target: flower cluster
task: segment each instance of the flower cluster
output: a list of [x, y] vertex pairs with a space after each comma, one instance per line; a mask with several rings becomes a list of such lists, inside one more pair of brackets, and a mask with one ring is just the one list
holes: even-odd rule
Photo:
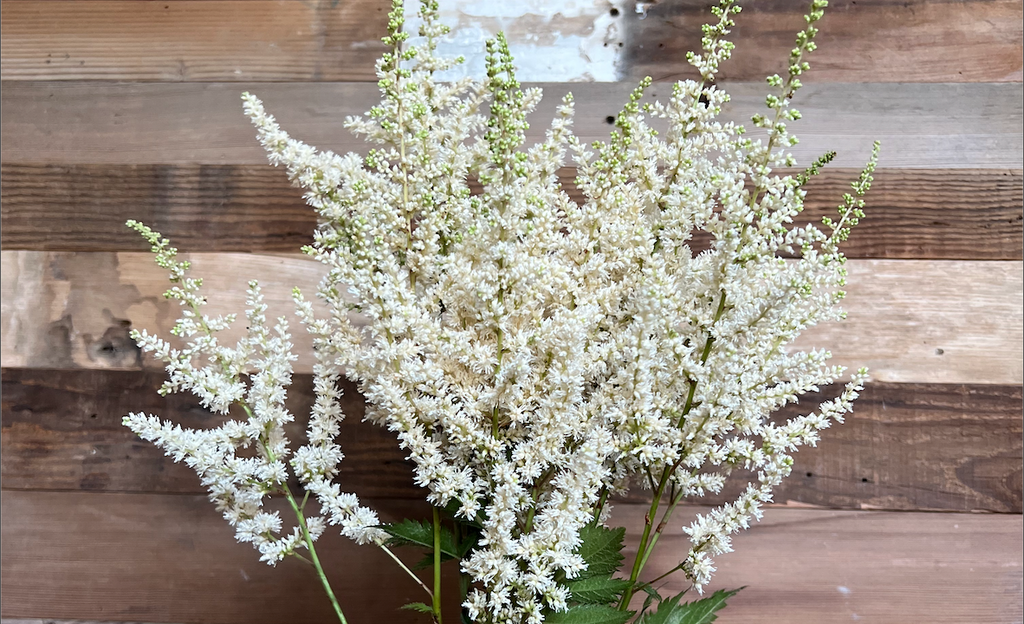
[[[679, 82], [666, 102], [644, 102], [645, 79], [618, 115], [610, 140], [585, 147], [572, 133], [573, 100], [564, 98], [541, 143], [525, 146], [526, 119], [541, 99], [540, 90], [520, 88], [506, 40], [500, 35], [487, 46], [487, 77], [484, 81], [435, 82], [433, 75], [461, 61], [436, 55], [436, 43], [448, 30], [436, 21], [436, 1], [423, 1], [419, 42], [409, 45], [400, 2], [396, 2], [378, 71], [382, 102], [346, 125], [374, 146], [365, 156], [319, 151], [287, 135], [252, 94], [243, 104], [273, 165], [283, 165], [320, 217], [314, 243], [305, 250], [327, 269], [317, 293], [331, 313], [319, 319], [302, 293], [294, 293], [300, 318], [314, 338], [316, 402], [309, 420], [308, 442], [290, 458], [282, 426], [292, 419], [283, 402], [292, 360], [284, 321], [268, 330], [257, 284], [250, 285], [249, 336], [232, 349], [218, 344], [215, 332], [231, 320], [202, 317], [199, 286], [160, 238], [142, 227], [177, 286], [169, 293], [186, 305], [177, 333], [191, 340], [184, 351], [143, 333], [139, 345], [166, 361], [171, 377], [164, 390], [194, 390], [214, 412], [238, 405], [249, 417], [209, 431], [184, 431], [152, 417], [131, 415], [126, 424], [195, 467], [242, 541], [253, 541], [271, 563], [315, 538], [329, 522], [359, 542], [382, 542], [375, 515], [333, 482], [342, 453], [335, 440], [342, 415], [335, 382], [343, 375], [357, 382], [367, 402], [367, 419], [393, 431], [415, 465], [415, 482], [429, 489], [429, 501], [480, 527], [480, 539], [460, 564], [475, 584], [463, 604], [474, 621], [537, 622], [570, 603], [566, 583], [587, 567], [579, 552], [582, 527], [606, 517], [608, 496], [639, 482], [669, 504], [719, 491], [734, 468], [753, 470], [757, 477], [736, 500], [700, 518], [687, 529], [693, 544], [680, 565], [697, 587], [709, 582], [713, 557], [730, 549], [730, 534], [747, 525], [790, 469], [792, 452], [850, 409], [866, 373], [855, 374], [840, 397], [784, 424], [771, 421], [772, 412], [843, 375], [824, 351], [791, 352], [785, 346], [814, 323], [839, 319], [845, 272], [840, 245], [858, 219], [878, 152], [826, 228], [797, 224], [807, 179], [832, 158], [828, 154], [800, 175], [777, 175], [775, 168], [796, 164], [787, 148], [797, 143], [785, 124], [801, 117], [791, 106], [826, 0], [815, 0], [785, 76], [769, 77], [768, 113], [752, 119], [762, 138], [716, 118], [729, 97], [713, 80], [733, 46], [725, 40], [739, 7], [727, 0], [713, 9], [718, 22], [706, 27], [702, 53], [688, 56], [702, 80]], [[283, 492], [298, 510], [299, 527], [281, 538], [281, 519], [260, 509], [265, 495]], [[289, 468], [318, 500], [324, 517], [306, 517], [286, 487]], [[574, 202], [561, 186], [556, 172], [572, 158], [584, 202]], [[649, 554], [659, 533], [648, 522], [640, 548]], [[693, 248], [694, 231], [711, 234], [710, 248]], [[654, 132], [647, 119], [659, 119], [668, 131]], [[639, 556], [630, 580], [635, 582], [643, 564]], [[236, 453], [250, 445], [257, 450], [250, 458]]]

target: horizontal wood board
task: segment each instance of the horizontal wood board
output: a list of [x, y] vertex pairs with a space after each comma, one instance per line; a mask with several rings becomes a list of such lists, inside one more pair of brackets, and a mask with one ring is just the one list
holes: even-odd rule
[[[259, 553], [248, 544], [236, 543], [231, 529], [205, 496], [29, 492], [2, 491], [0, 541], [4, 554], [0, 570], [3, 600], [0, 610], [4, 617], [35, 617], [217, 624], [323, 623], [337, 621], [313, 568], [293, 558], [271, 567], [259, 561]], [[331, 528], [317, 543], [319, 557], [352, 624], [385, 621], [397, 624], [422, 624], [422, 614], [397, 610], [404, 603], [423, 600], [425, 593], [376, 547], [359, 547]], [[429, 506], [416, 501], [373, 501], [382, 522], [429, 516]], [[454, 610], [457, 598], [450, 574], [446, 573], [448, 611]], [[409, 566], [417, 560], [419, 551], [403, 552]], [[281, 514], [287, 527], [294, 516]], [[267, 509], [283, 511], [279, 507], [271, 502]]]
[[[4, 0], [3, 49], [0, 73], [5, 80], [237, 81], [375, 81], [374, 60], [385, 50], [379, 39], [386, 29], [387, 1], [195, 1], [167, 0], [159, 2]], [[834, 0], [821, 23], [820, 48], [811, 58], [814, 80], [857, 82], [988, 82], [1021, 80], [1021, 4], [1012, 0], [978, 0], [959, 2]], [[583, 74], [633, 80], [649, 74], [659, 80], [695, 76], [684, 54], [700, 48], [701, 25], [712, 19], [706, 0], [677, 0], [642, 3], [638, 11], [631, 3], [618, 1], [562, 8], [536, 4], [527, 9], [495, 11], [477, 6], [442, 3], [456, 32], [481, 31], [478, 36], [456, 43], [453, 51], [470, 56], [483, 54], [483, 38], [504, 29], [523, 60], [545, 52], [556, 59], [555, 65], [582, 66]], [[786, 59], [807, 8], [803, 1], [747, 2], [730, 39], [738, 45], [734, 58], [723, 66], [723, 77], [733, 80], [757, 80], [785, 69]], [[594, 50], [589, 56], [562, 41], [583, 38]]]
[[[811, 328], [794, 343], [794, 348], [829, 348], [837, 364], [855, 368], [867, 366], [878, 381], [903, 382], [1020, 384], [1022, 380], [1022, 283], [1024, 275], [1020, 262], [896, 260], [851, 260], [845, 308], [848, 320]], [[4, 367], [73, 368], [120, 368], [159, 367], [159, 363], [143, 357], [127, 335], [131, 327], [167, 336], [178, 317], [177, 305], [161, 297], [168, 287], [165, 271], [154, 264], [150, 253], [3, 251], [2, 341], [0, 359]], [[271, 314], [292, 317], [296, 372], [312, 371], [311, 339], [292, 314], [291, 291], [296, 285], [311, 296], [322, 274], [321, 265], [306, 256], [260, 254], [188, 253], [193, 275], [204, 279], [208, 315], [243, 313], [246, 283], [253, 278], [261, 283]], [[245, 325], [238, 323], [220, 335], [230, 345], [240, 337]]]
[[[164, 84], [68, 82], [6, 82], [0, 94], [4, 111], [0, 157], [6, 163], [98, 164], [264, 164], [267, 159], [241, 109], [240, 94], [247, 90], [262, 98], [286, 131], [296, 138], [335, 152], [365, 152], [368, 147], [343, 128], [345, 116], [363, 114], [380, 99], [376, 83], [200, 83]], [[1024, 149], [1024, 95], [1017, 83], [937, 84], [830, 83], [806, 85], [793, 101], [804, 117], [790, 128], [802, 140], [792, 151], [803, 166], [830, 150], [838, 151], [833, 167], [861, 168], [870, 156], [872, 141], [882, 141], [880, 168], [948, 169], [1021, 169]], [[634, 87], [633, 83], [542, 83], [546, 96], [531, 118], [527, 141], [541, 139], [564, 92], [573, 91], [577, 107], [574, 130], [584, 143], [609, 137], [608, 117], [617, 113]], [[767, 87], [760, 83], [734, 83], [722, 85], [733, 97], [719, 118], [749, 124], [750, 115], [763, 112]], [[663, 82], [650, 89], [652, 96], [668, 97], [671, 86]]]
[[[797, 454], [792, 476], [776, 489], [775, 502], [845, 509], [869, 509], [1022, 512], [1021, 386], [930, 384], [892, 384], [880, 382], [869, 384], [845, 422], [826, 431], [817, 447], [802, 448]], [[157, 396], [164, 374], [156, 372], [3, 369], [2, 474], [4, 488], [22, 490], [70, 490], [151, 493], [204, 493], [195, 474], [183, 464], [175, 464], [151, 443], [143, 442], [120, 423], [128, 412], [148, 412], [190, 428], [217, 427], [225, 418], [209, 414], [192, 395]], [[423, 498], [426, 492], [412, 484], [411, 464], [391, 433], [362, 421], [363, 399], [351, 384], [343, 384], [347, 418], [338, 437], [346, 455], [337, 480], [346, 489], [371, 498]], [[289, 438], [298, 446], [304, 439], [303, 429], [313, 400], [311, 377], [298, 375], [289, 390], [289, 406], [297, 421], [288, 427]], [[805, 395], [799, 404], [785, 408], [774, 417], [780, 421], [808, 411], [837, 391], [834, 387], [823, 394]], [[722, 494], [701, 499], [705, 504], [719, 504], [734, 499], [751, 475], [736, 474]], [[638, 488], [628, 496], [633, 502], [648, 499], [650, 493]]]
[[[234, 252], [263, 251], [290, 252], [312, 242], [317, 214], [303, 203], [301, 191], [291, 186], [282, 170], [262, 165], [61, 165], [4, 163], [0, 169], [2, 244], [6, 250], [114, 251], [140, 248], [140, 236], [123, 225], [127, 219], [138, 219], [164, 234], [182, 251]], [[884, 170], [877, 172], [868, 198], [868, 214], [843, 249], [849, 258], [1012, 260], [1023, 259], [1024, 181], [1021, 170]], [[859, 171], [852, 169], [825, 170], [809, 182], [802, 222], [819, 223], [822, 216], [831, 215]], [[574, 184], [575, 169], [565, 168], [559, 172], [564, 188], [576, 202], [585, 200]], [[705, 246], [705, 238], [695, 238], [694, 248]]]
[[[293, 560], [271, 569], [259, 562], [250, 546], [231, 542], [231, 531], [203, 496], [32, 492], [2, 492], [3, 616], [240, 624], [326, 622], [330, 616], [310, 570]], [[735, 538], [736, 552], [719, 557], [713, 588], [747, 586], [721, 613], [718, 623], [829, 624], [861, 619], [880, 622], [1005, 624], [1021, 618], [1021, 515], [928, 514], [769, 509], [763, 521]], [[392, 610], [404, 600], [419, 600], [418, 589], [377, 551], [342, 541], [331, 532], [320, 541], [319, 552], [352, 622], [412, 622], [421, 620]], [[700, 509], [684, 509], [675, 516], [647, 570], [653, 575], [677, 563], [687, 547], [681, 529]], [[627, 526], [627, 542], [636, 544], [646, 506], [617, 505], [611, 522]], [[405, 503], [370, 502], [392, 517], [397, 513], [416, 513]], [[664, 590], [679, 590], [679, 580], [670, 577]]]

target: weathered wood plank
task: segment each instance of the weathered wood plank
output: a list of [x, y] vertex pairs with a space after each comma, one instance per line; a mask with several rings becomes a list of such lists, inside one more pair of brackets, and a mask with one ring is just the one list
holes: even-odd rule
[[[1022, 367], [1022, 265], [1018, 262], [898, 260], [850, 260], [846, 307], [849, 317], [847, 322], [814, 327], [796, 342], [798, 348], [829, 348], [838, 364], [870, 367], [876, 381], [906, 382], [1020, 384], [1024, 378]], [[154, 265], [149, 253], [2, 251], [2, 340], [0, 360], [5, 367], [67, 368], [136, 368], [157, 365], [143, 358], [128, 338], [129, 326], [167, 334], [177, 316], [176, 308], [161, 296], [167, 287], [165, 272]], [[304, 256], [214, 253], [189, 253], [194, 275], [205, 279], [204, 289], [211, 299], [206, 311], [211, 315], [243, 312], [246, 281], [259, 279], [272, 314], [291, 315], [291, 289], [295, 286], [312, 293], [321, 275], [320, 264]], [[292, 324], [298, 372], [312, 371], [311, 340], [295, 320]], [[234, 342], [245, 329], [239, 324], [222, 334], [222, 340]]]
[[[331, 618], [310, 569], [290, 560], [272, 570], [259, 563], [250, 546], [233, 543], [230, 530], [202, 496], [31, 492], [2, 492], [3, 608], [4, 617], [127, 619], [155, 622], [200, 621], [211, 623], [325, 622]], [[1021, 573], [1021, 516], [970, 514], [925, 514], [769, 509], [763, 521], [735, 539], [736, 552], [720, 557], [714, 587], [748, 586], [722, 613], [719, 622], [825, 624], [850, 621], [853, 616], [890, 622], [911, 622], [999, 624], [1020, 619]], [[377, 551], [345, 542], [331, 534], [323, 537], [317, 548], [352, 622], [421, 621], [392, 610], [406, 600], [419, 600], [418, 589]], [[684, 509], [675, 517], [647, 571], [652, 574], [672, 566], [686, 549], [680, 529], [696, 510]], [[628, 527], [628, 541], [635, 544], [642, 525], [643, 505], [618, 505], [612, 521]], [[387, 519], [409, 510], [408, 503], [388, 503]], [[678, 589], [678, 580], [671, 576], [666, 589]]]
[[[2, 491], [2, 610], [4, 617], [26, 617], [193, 622], [208, 624], [276, 623], [319, 624], [336, 619], [313, 568], [292, 558], [272, 568], [259, 561], [259, 555], [250, 545], [235, 543], [232, 530], [204, 495], [156, 495]], [[397, 609], [406, 602], [423, 600], [425, 593], [377, 548], [356, 545], [331, 529], [317, 542], [318, 554], [350, 622], [422, 623], [423, 615]], [[426, 504], [409, 501], [373, 501], [384, 522], [430, 515]], [[452, 608], [458, 591], [446, 574], [447, 607]]]
[[[721, 613], [717, 623], [772, 624], [782, 623], [835, 624], [857, 621], [933, 623], [1013, 623], [1021, 620], [1022, 519], [1020, 515], [1008, 516], [768, 509], [763, 520], [734, 538], [734, 552], [716, 558], [717, 572], [708, 591], [746, 586]], [[694, 511], [684, 509], [665, 533], [642, 578], [653, 578], [677, 564], [690, 545], [681, 527], [689, 524]], [[612, 522], [627, 527], [627, 544], [638, 544], [646, 508], [638, 505], [620, 505], [613, 514]], [[662, 596], [683, 590], [682, 576], [673, 574], [664, 581]], [[636, 556], [627, 545], [627, 562]]]
[[386, 50], [380, 39], [387, 31], [388, 0], [341, 2], [326, 0], [310, 2], [248, 0], [244, 2], [167, 0], [163, 2], [101, 1], [80, 2], [68, 1], [39, 2], [4, 0], [2, 35], [5, 43], [0, 68], [4, 79], [163, 81], [271, 81], [308, 80], [347, 81], [374, 80], [374, 61]]
[[[95, 79], [137, 81], [238, 81], [375, 80], [374, 61], [384, 49], [378, 38], [385, 34], [388, 2], [247, 2], [166, 0], [162, 3], [53, 1], [42, 4], [21, 0], [5, 0], [3, 34], [5, 43], [0, 70], [4, 79], [29, 80]], [[621, 0], [568, 6], [536, 4], [517, 8], [450, 0], [442, 3], [442, 18], [458, 35], [443, 51], [481, 58], [485, 39], [501, 29], [507, 33], [523, 80], [637, 79], [648, 74], [660, 79], [692, 75], [684, 52], [700, 48], [701, 25], [711, 19], [708, 0], [679, 0], [641, 3], [638, 8]], [[832, 5], [821, 23], [820, 50], [812, 56], [813, 80], [856, 82], [988, 82], [1021, 80], [1021, 8], [1014, 0], [990, 0], [963, 2], [860, 2], [843, 0]], [[729, 39], [737, 44], [735, 58], [724, 66], [723, 76], [732, 80], [759, 80], [772, 73], [782, 72], [806, 3], [779, 0], [748, 5]], [[475, 62], [470, 70], [480, 71], [483, 64]]]
[[[833, 0], [819, 24], [818, 49], [810, 57], [808, 81], [879, 82], [988, 82], [1021, 80], [1021, 3], [1012, 1], [916, 2]], [[630, 77], [637, 79], [650, 74], [656, 81], [692, 77], [695, 73], [685, 60], [686, 51], [699, 48], [705, 3], [699, 0], [672, 0], [646, 3], [646, 18], [635, 16], [627, 30], [624, 64]], [[738, 43], [732, 57], [723, 67], [723, 80], [752, 80], [774, 73], [783, 74], [793, 41], [791, 32], [801, 27], [807, 3], [789, 0], [745, 3], [729, 39]]]
[[[138, 235], [123, 226], [128, 218], [142, 220], [170, 238], [180, 250], [191, 251], [294, 251], [311, 242], [317, 219], [279, 169], [256, 165], [60, 165], [5, 163], [0, 169], [3, 248], [66, 251], [113, 251], [136, 248]], [[1005, 260], [1022, 259], [1022, 206], [1024, 202], [1024, 178], [1019, 170], [881, 170], [868, 197], [870, 218], [864, 220], [844, 249], [849, 258], [888, 258]], [[836, 203], [859, 173], [855, 169], [827, 170], [810, 180], [803, 221], [819, 222], [822, 216], [833, 214]], [[578, 202], [584, 200], [573, 183], [575, 169], [565, 168], [559, 173], [568, 192]]]
[[[793, 475], [776, 490], [776, 502], [848, 509], [871, 509], [1021, 512], [1021, 477], [1022, 471], [1020, 386], [873, 383], [866, 389], [846, 423], [826, 431], [818, 447], [802, 449], [797, 455]], [[71, 490], [160, 493], [203, 493], [193, 471], [163, 455], [155, 446], [140, 440], [120, 424], [122, 416], [132, 411], [154, 413], [190, 428], [216, 427], [224, 418], [209, 414], [192, 395], [158, 396], [155, 391], [164, 379], [160, 372], [3, 369], [2, 479], [5, 488], [23, 490]], [[339, 435], [347, 458], [340, 464], [339, 483], [358, 494], [374, 498], [422, 498], [422, 490], [412, 485], [412, 469], [390, 433], [361, 421], [363, 400], [351, 385], [344, 384], [346, 420]], [[290, 427], [289, 438], [299, 442], [313, 396], [310, 376], [297, 375], [289, 392], [289, 405], [299, 424]], [[701, 500], [716, 505], [735, 498], [748, 475], [737, 475], [722, 495]], [[809, 394], [800, 404], [782, 409], [777, 418], [788, 418], [814, 407], [822, 396]], [[637, 488], [628, 499], [633, 501], [649, 500], [649, 493]]]
[[[3, 369], [3, 432], [2, 475], [4, 488], [12, 489], [166, 493], [205, 493], [194, 472], [183, 464], [176, 464], [150, 443], [141, 440], [121, 424], [122, 417], [133, 411], [156, 414], [190, 428], [209, 428], [221, 425], [227, 418], [208, 412], [191, 394], [174, 394], [164, 398], [155, 393], [165, 378], [162, 372], [37, 370], [33, 369]], [[341, 464], [338, 482], [359, 495], [377, 498], [425, 498], [425, 491], [413, 485], [411, 466], [393, 435], [363, 421], [364, 401], [353, 385], [343, 381], [343, 408], [347, 416], [339, 436], [347, 457]], [[287, 405], [297, 420], [286, 428], [295, 448], [305, 442], [305, 424], [314, 399], [311, 375], [296, 375], [289, 390]]]
[[[6, 82], [1, 93], [5, 121], [0, 131], [0, 158], [7, 163], [100, 164], [263, 164], [267, 160], [241, 110], [239, 94], [246, 89], [258, 95], [293, 136], [334, 152], [365, 151], [367, 145], [351, 136], [342, 124], [347, 115], [362, 114], [380, 99], [374, 83], [128, 84]], [[805, 117], [791, 126], [801, 142], [793, 151], [800, 163], [807, 164], [830, 149], [839, 152], [833, 167], [862, 168], [876, 139], [884, 143], [879, 167], [927, 169], [966, 168], [1020, 169], [1024, 140], [1020, 131], [1024, 114], [1024, 95], [1016, 84], [809, 84], [798, 94], [796, 104]], [[531, 119], [530, 142], [542, 137], [561, 95], [570, 90], [576, 95], [577, 111], [574, 128], [583, 142], [607, 138], [609, 117], [619, 111], [632, 87], [630, 83], [594, 84], [543, 83], [547, 96]], [[733, 99], [720, 118], [747, 123], [751, 114], [763, 111], [765, 87], [758, 83], [725, 84]], [[670, 86], [660, 82], [650, 92], [666, 97]]]

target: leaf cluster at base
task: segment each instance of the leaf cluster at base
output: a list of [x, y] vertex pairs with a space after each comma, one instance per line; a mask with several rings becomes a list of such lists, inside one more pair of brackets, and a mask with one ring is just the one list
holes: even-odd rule
[[[576, 578], [565, 582], [571, 593], [570, 606], [567, 611], [548, 613], [545, 617], [546, 624], [625, 624], [635, 615], [635, 611], [621, 610], [615, 606], [623, 594], [631, 585], [630, 580], [612, 576], [621, 568], [623, 558], [622, 552], [625, 528], [609, 529], [592, 523], [580, 531], [581, 543], [577, 553], [587, 562], [587, 569]], [[638, 584], [638, 588], [649, 594], [635, 624], [709, 624], [717, 618], [716, 612], [725, 607], [727, 599], [737, 594], [741, 590], [720, 590], [706, 598], [690, 602], [680, 603], [687, 590], [669, 598], [664, 598], [649, 583]], [[656, 611], [646, 611], [656, 601]]]

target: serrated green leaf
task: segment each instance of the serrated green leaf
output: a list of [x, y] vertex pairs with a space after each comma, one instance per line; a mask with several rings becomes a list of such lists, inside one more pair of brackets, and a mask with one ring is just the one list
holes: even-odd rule
[[421, 602], [412, 602], [401, 606], [400, 609], [406, 610], [410, 610], [428, 614], [433, 614], [433, 609], [431, 606]]
[[[433, 552], [428, 552], [419, 560], [411, 566], [411, 569], [415, 571], [431, 568], [434, 562]], [[442, 562], [452, 559], [450, 557], [446, 558], [442, 552]]]
[[678, 604], [684, 592], [673, 597], [662, 601], [657, 611], [642, 616], [636, 624], [709, 624], [717, 619], [716, 612], [726, 606], [726, 600], [739, 592], [741, 588], [736, 590], [720, 590], [706, 598], [688, 603]]
[[580, 579], [596, 576], [610, 576], [618, 570], [624, 558], [621, 553], [625, 531], [624, 527], [609, 529], [593, 524], [584, 527], [580, 532], [581, 544], [578, 552], [588, 565], [588, 569], [580, 574]]
[[612, 578], [606, 575], [575, 580], [567, 584], [571, 593], [572, 599], [577, 602], [587, 604], [606, 604], [616, 599], [630, 584], [630, 580]]
[[392, 523], [381, 525], [380, 528], [392, 536], [388, 543], [396, 545], [417, 545], [424, 546], [429, 548], [433, 548], [433, 529], [432, 524], [426, 521], [418, 521], [410, 519], [406, 519], [398, 523]]
[[737, 594], [742, 588], [734, 590], [720, 590], [708, 597], [703, 599], [681, 605], [685, 610], [683, 617], [678, 622], [678, 624], [708, 624], [714, 621], [717, 617], [716, 612], [726, 606], [726, 600]]
[[661, 602], [662, 600], [660, 593], [649, 584], [645, 584], [640, 587], [648, 595], [643, 604], [641, 611], [641, 615], [649, 608], [654, 601]]
[[656, 611], [642, 615], [636, 624], [678, 624], [677, 620], [671, 619], [677, 616], [682, 616], [679, 610], [679, 601], [683, 594], [683, 592], [670, 598], [661, 600]]
[[566, 612], [551, 613], [545, 617], [545, 624], [625, 624], [635, 612], [623, 612], [606, 605], [580, 605], [572, 607]]
[[[388, 543], [392, 545], [412, 545], [421, 546], [433, 551], [433, 523], [424, 520], [420, 521], [406, 519], [401, 522], [382, 525], [379, 527], [392, 536]], [[442, 526], [440, 538], [441, 553], [449, 558], [455, 558], [459, 556], [454, 535], [448, 527]]]

